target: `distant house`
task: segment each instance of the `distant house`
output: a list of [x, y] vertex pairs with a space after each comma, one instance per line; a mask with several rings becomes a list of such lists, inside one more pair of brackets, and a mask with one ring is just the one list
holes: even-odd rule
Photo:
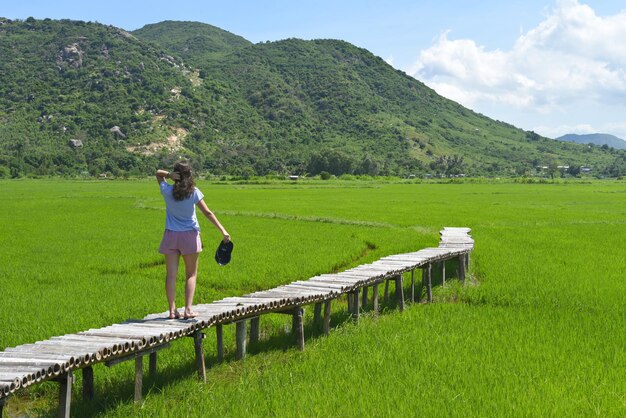
[[289, 178], [291, 180], [298, 180], [299, 178], [299, 176], [295, 175], [290, 175]]
[[580, 172], [588, 173], [592, 171], [592, 168], [590, 167], [585, 166], [581, 166], [580, 168]]
[[82, 140], [74, 139], [70, 139], [68, 143], [68, 145], [75, 149], [78, 148], [82, 148], [83, 146], [83, 144]]

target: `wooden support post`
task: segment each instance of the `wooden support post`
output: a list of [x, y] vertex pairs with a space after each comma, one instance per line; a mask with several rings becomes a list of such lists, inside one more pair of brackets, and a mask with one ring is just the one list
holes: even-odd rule
[[245, 357], [246, 353], [246, 320], [243, 320], [236, 322], [236, 344], [237, 348], [236, 357], [237, 360], [241, 360]]
[[299, 307], [294, 309], [293, 316], [293, 327], [292, 333], [296, 336], [297, 340], [298, 347], [302, 352], [304, 349], [304, 322], [303, 318], [304, 314], [304, 308]]
[[346, 295], [347, 298], [348, 312], [352, 313], [353, 311], [353, 299], [351, 291], [350, 293], [349, 291]]
[[358, 321], [360, 309], [359, 308], [359, 291], [358, 289], [352, 292], [353, 306], [353, 310], [352, 315], [354, 319]]
[[221, 363], [224, 359], [224, 354], [223, 333], [223, 325], [219, 323], [216, 327], [217, 352], [217, 361]]
[[444, 260], [441, 261], [442, 280], [442, 285], [445, 285], [446, 279], [446, 267], [445, 265], [446, 261]]
[[260, 326], [260, 317], [253, 317], [250, 321], [250, 345], [256, 344], [259, 342]]
[[404, 311], [404, 299], [403, 282], [403, 278], [402, 274], [399, 274], [395, 279], [395, 289], [396, 297], [398, 305], [400, 311]]
[[458, 277], [462, 284], [465, 284], [465, 255], [461, 255], [459, 256], [458, 269]]
[[389, 290], [389, 279], [386, 279], [385, 284], [384, 295], [383, 299], [385, 304], [389, 303], [388, 302]]
[[3, 414], [3, 409], [5, 404], [6, 398], [1, 398], [0, 401], [0, 418], [2, 418]]
[[415, 280], [414, 276], [415, 270], [411, 270], [411, 303], [413, 304], [415, 301]]
[[72, 371], [70, 371], [65, 374], [61, 376], [57, 379], [60, 383], [59, 392], [59, 403], [58, 416], [62, 418], [70, 418], [71, 395], [74, 378]]
[[134, 398], [134, 402], [137, 403], [141, 401], [142, 397], [142, 391], [143, 369], [143, 355], [137, 355], [135, 359], [135, 379]]
[[149, 356], [149, 374], [152, 378], [156, 376], [157, 366], [157, 352], [151, 352]]
[[194, 344], [196, 360], [196, 364], [198, 371], [198, 375], [199, 379], [206, 383], [206, 374], [205, 361], [202, 341], [205, 336], [202, 332], [198, 330], [193, 333]]
[[315, 328], [318, 329], [318, 328], [322, 321], [322, 304], [321, 302], [314, 304], [314, 316], [313, 323]]
[[426, 294], [428, 297], [428, 303], [432, 302], [433, 300], [433, 267], [432, 263], [428, 263], [426, 267]]
[[93, 370], [92, 366], [88, 366], [82, 369], [83, 383], [82, 381], [83, 393], [83, 398], [89, 400], [93, 399], [94, 395], [94, 377]]
[[364, 310], [365, 310], [368, 302], [368, 287], [363, 287], [362, 292], [361, 305]]
[[421, 301], [421, 299], [424, 289], [427, 285], [427, 265], [421, 268], [422, 272], [422, 285], [420, 293], [418, 299], [418, 301]]
[[324, 335], [328, 335], [329, 333], [330, 323], [331, 305], [331, 301], [329, 298], [324, 304], [324, 310], [323, 327], [323, 331]]
[[372, 297], [373, 307], [373, 311], [376, 313], [378, 313], [379, 309], [378, 292], [378, 288], [379, 284], [377, 283], [373, 285], [373, 293]]

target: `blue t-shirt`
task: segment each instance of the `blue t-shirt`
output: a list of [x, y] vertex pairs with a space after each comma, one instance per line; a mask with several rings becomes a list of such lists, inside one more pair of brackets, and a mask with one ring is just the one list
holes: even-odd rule
[[198, 188], [194, 188], [194, 190], [190, 197], [180, 201], [175, 200], [173, 194], [173, 185], [169, 184], [165, 181], [160, 182], [160, 189], [166, 204], [166, 229], [173, 231], [189, 231], [193, 230], [200, 231], [200, 227], [196, 216], [195, 205], [203, 199], [204, 195]]

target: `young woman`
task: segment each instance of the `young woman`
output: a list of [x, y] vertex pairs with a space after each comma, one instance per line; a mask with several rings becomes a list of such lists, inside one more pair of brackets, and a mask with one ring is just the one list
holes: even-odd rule
[[[176, 280], [180, 257], [182, 255], [185, 265], [186, 274], [184, 319], [195, 317], [197, 313], [192, 310], [193, 297], [195, 291], [199, 254], [202, 250], [202, 244], [200, 238], [200, 228], [196, 215], [195, 207], [197, 206], [206, 217], [222, 233], [224, 242], [230, 242], [230, 236], [203, 200], [204, 195], [195, 185], [190, 164], [184, 161], [176, 163], [172, 172], [157, 169], [156, 176], [166, 204], [166, 220], [165, 231], [160, 245], [159, 252], [165, 255], [166, 265], [166, 291], [169, 308], [169, 319], [180, 318], [180, 313], [176, 310], [175, 297]], [[174, 181], [173, 186], [167, 182], [166, 177]]]

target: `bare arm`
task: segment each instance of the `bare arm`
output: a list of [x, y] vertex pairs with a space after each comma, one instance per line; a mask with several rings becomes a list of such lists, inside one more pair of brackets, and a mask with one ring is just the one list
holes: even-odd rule
[[175, 172], [171, 173], [165, 170], [159, 169], [158, 169], [156, 173], [156, 177], [159, 184], [164, 181], [165, 181], [166, 178], [170, 178], [174, 180], [176, 180], [179, 178], [179, 174]]
[[230, 236], [214, 214], [208, 207], [204, 201], [205, 200], [201, 200], [201, 201], [197, 203], [197, 206], [200, 210], [211, 223], [222, 233], [224, 242], [230, 242]]

